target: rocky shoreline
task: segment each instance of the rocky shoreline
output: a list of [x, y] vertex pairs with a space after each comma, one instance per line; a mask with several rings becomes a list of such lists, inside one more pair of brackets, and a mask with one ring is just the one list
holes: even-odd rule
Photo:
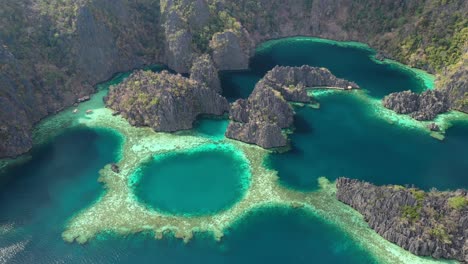
[[434, 258], [453, 259], [466, 263], [468, 262], [468, 190], [461, 190], [441, 192], [434, 190], [427, 192], [414, 188], [393, 185], [381, 186], [376, 186], [369, 183], [353, 179], [339, 178], [336, 183], [338, 200], [350, 206], [362, 214], [371, 228], [384, 238], [419, 256], [430, 256]]
[[[254, 6], [248, 1], [177, 0], [145, 1], [137, 3], [119, 0], [66, 1], [33, 3], [29, 0], [6, 1], [3, 10], [5, 14], [0, 39], [0, 134], [0, 158], [13, 157], [28, 151], [32, 146], [31, 132], [34, 124], [43, 118], [74, 104], [77, 100], [95, 92], [93, 86], [111, 77], [114, 73], [131, 70], [150, 64], [161, 63], [180, 73], [191, 73], [196, 60], [204, 54], [209, 54], [218, 70], [248, 69], [248, 60], [253, 54], [256, 45], [267, 40], [295, 36], [311, 36], [337, 40], [351, 40], [367, 43], [379, 51], [377, 58], [391, 57], [409, 65], [440, 74], [437, 84], [440, 90], [447, 90], [451, 108], [468, 112], [468, 98], [466, 76], [467, 48], [452, 45], [450, 61], [438, 60], [430, 62], [427, 58], [440, 58], [436, 56], [427, 56], [428, 50], [450, 50], [443, 45], [434, 41], [436, 33], [432, 29], [441, 27], [447, 35], [444, 40], [461, 39], [463, 30], [454, 26], [463, 25], [462, 21], [447, 19], [456, 13], [464, 14], [468, 8], [466, 1], [456, 0], [442, 5], [419, 1], [400, 3], [401, 7], [395, 8], [394, 3], [356, 4], [348, 0], [325, 4], [319, 1], [292, 1], [286, 6], [282, 0], [258, 1]], [[373, 21], [381, 19], [382, 8], [392, 18], [406, 18], [405, 23], [398, 27], [390, 26], [394, 19], [386, 20], [387, 26]], [[420, 18], [414, 17], [415, 9], [422, 10], [429, 23], [414, 23]], [[356, 13], [375, 18], [357, 20]], [[411, 47], [411, 51], [403, 52], [402, 46]], [[413, 41], [417, 37], [424, 41]]]
[[399, 114], [406, 114], [417, 120], [422, 121], [432, 120], [439, 114], [449, 111], [450, 107], [449, 101], [446, 92], [435, 90], [427, 90], [420, 94], [415, 93], [408, 90], [408, 91], [393, 93], [386, 96], [382, 101], [383, 106], [394, 111]]
[[288, 102], [295, 102], [308, 103], [312, 100], [307, 94], [307, 88], [318, 87], [328, 87], [346, 90], [360, 88], [357, 84], [336, 77], [327, 69], [308, 66], [305, 65], [300, 67], [291, 67], [277, 66], [271, 70], [258, 82], [250, 96], [246, 99], [239, 99], [231, 105], [230, 114], [231, 121], [226, 132], [226, 137], [257, 145], [264, 148], [272, 148], [287, 146], [287, 137], [281, 130], [293, 126], [294, 111]]

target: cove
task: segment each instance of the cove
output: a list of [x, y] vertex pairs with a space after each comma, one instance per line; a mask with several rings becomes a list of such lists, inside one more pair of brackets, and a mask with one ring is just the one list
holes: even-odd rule
[[442, 190], [449, 189], [468, 188], [468, 181], [466, 174], [468, 167], [468, 161], [466, 157], [468, 146], [468, 126], [466, 122], [458, 124], [448, 130], [444, 141], [439, 141], [416, 129], [403, 128], [389, 123], [375, 116], [371, 106], [357, 96], [345, 93], [335, 93], [327, 96], [320, 97], [321, 109], [315, 110], [307, 107], [295, 109], [297, 114], [294, 123], [296, 130], [290, 136], [292, 147], [291, 151], [281, 154], [274, 154], [270, 156], [267, 162], [273, 168], [278, 171], [283, 184], [300, 189], [315, 189], [317, 178], [323, 176], [333, 180], [341, 176], [365, 180], [379, 185], [385, 184], [413, 185], [428, 190], [433, 187]]
[[262, 78], [267, 72], [277, 65], [286, 66], [298, 66], [307, 65], [327, 68], [338, 77], [353, 81], [375, 98], [380, 98], [392, 92], [411, 90], [418, 92], [425, 90], [427, 84], [433, 84], [427, 80], [432, 78], [419, 71], [415, 71], [396, 63], [381, 62], [374, 59], [376, 52], [364, 44], [351, 42], [342, 42], [306, 37], [295, 37], [265, 42], [257, 47], [255, 55], [250, 61], [249, 70], [245, 71], [224, 72], [220, 74], [225, 97], [232, 99], [245, 98], [250, 94], [258, 80]]
[[248, 164], [244, 158], [231, 147], [223, 145], [209, 145], [187, 151], [170, 153], [158, 155], [138, 169], [134, 177], [137, 177], [134, 189], [137, 199], [143, 203], [158, 210], [178, 215], [196, 215], [211, 214], [224, 209], [232, 205], [242, 197], [243, 193], [247, 188], [250, 175]]
[[372, 59], [376, 52], [362, 44], [331, 41], [313, 38], [299, 37], [266, 42], [258, 47], [256, 54], [251, 60], [249, 72], [225, 72], [221, 74], [226, 96], [248, 97], [254, 83], [275, 65], [294, 66], [308, 65], [327, 68], [339, 77], [354, 81], [363, 89], [355, 93], [331, 92], [317, 98], [321, 106], [318, 110], [296, 107], [295, 132], [289, 136], [291, 143], [291, 150], [285, 153], [270, 155], [266, 162], [267, 166], [278, 171], [282, 184], [301, 190], [312, 190], [316, 188], [317, 179], [322, 176], [332, 180], [342, 176], [366, 180], [378, 184], [402, 184], [415, 185], [426, 190], [433, 187], [443, 190], [467, 187], [468, 160], [465, 158], [468, 150], [468, 131], [463, 121], [450, 128], [444, 141], [438, 141], [417, 130], [390, 124], [379, 116], [376, 107], [381, 103], [371, 104], [389, 93], [408, 89], [419, 92], [431, 87], [428, 76], [393, 62], [382, 62]]

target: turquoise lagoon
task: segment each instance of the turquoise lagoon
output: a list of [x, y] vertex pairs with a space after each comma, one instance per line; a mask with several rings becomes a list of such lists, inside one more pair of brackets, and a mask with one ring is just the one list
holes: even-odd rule
[[[58, 135], [35, 146], [23, 163], [9, 166], [0, 172], [0, 262], [4, 259], [12, 263], [293, 263], [375, 263], [374, 258], [350, 237], [335, 226], [318, 217], [302, 211], [282, 208], [264, 208], [250, 213], [230, 228], [221, 242], [216, 242], [209, 234], [199, 233], [186, 245], [179, 239], [167, 238], [156, 241], [152, 234], [143, 233], [124, 237], [106, 233], [83, 245], [65, 243], [60, 236], [68, 221], [76, 214], [90, 206], [106, 191], [98, 181], [99, 172], [106, 164], [120, 160], [123, 138], [113, 130], [78, 127], [71, 129], [62, 129]], [[269, 167], [278, 171], [281, 184], [300, 190], [316, 189], [318, 177], [324, 176], [330, 179], [345, 176], [368, 180], [375, 183], [412, 184], [424, 188], [451, 189], [468, 186], [468, 161], [465, 157], [468, 149], [468, 122], [460, 121], [449, 128], [444, 141], [438, 141], [417, 127], [395, 125], [376, 115], [375, 100], [390, 92], [411, 89], [419, 92], [428, 88], [429, 77], [396, 64], [378, 62], [372, 59], [373, 51], [361, 45], [339, 43], [307, 38], [293, 38], [269, 42], [259, 48], [249, 71], [222, 73], [222, 80], [226, 95], [232, 100], [247, 96], [264, 73], [275, 65], [309, 65], [327, 67], [338, 76], [357, 82], [365, 91], [349, 93], [337, 92], [318, 94], [317, 99], [322, 106], [318, 110], [306, 107], [296, 107], [295, 132], [290, 135], [292, 148], [289, 152], [270, 155], [265, 162]], [[171, 213], [204, 214], [223, 209], [242, 197], [245, 186], [245, 173], [243, 161], [229, 150], [215, 150], [200, 149], [192, 153], [173, 153], [144, 162], [137, 172], [141, 174], [135, 186], [135, 195], [148, 206]], [[217, 139], [222, 138], [227, 124], [226, 120], [204, 120], [199, 120], [192, 134]], [[183, 180], [190, 184], [183, 189], [176, 189]], [[121, 81], [126, 75], [119, 75], [111, 84]], [[189, 171], [201, 179], [186, 178]], [[205, 189], [208, 182], [212, 183], [211, 188]]]

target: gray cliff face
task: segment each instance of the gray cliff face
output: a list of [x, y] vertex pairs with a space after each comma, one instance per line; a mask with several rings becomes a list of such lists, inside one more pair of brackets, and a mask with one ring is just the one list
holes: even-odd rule
[[468, 56], [465, 56], [459, 67], [452, 73], [447, 74], [446, 79], [449, 79], [442, 86], [446, 92], [450, 103], [450, 107], [463, 112], [468, 113]]
[[[0, 33], [0, 63], [2, 67], [0, 74], [0, 158], [17, 156], [29, 150], [32, 146], [32, 125], [48, 115], [56, 113], [64, 108], [73, 104], [80, 98], [93, 93], [95, 84], [109, 78], [116, 72], [125, 71], [156, 61], [162, 61], [161, 53], [164, 37], [160, 34], [159, 13], [159, 4], [144, 0], [138, 5], [130, 1], [108, 0], [72, 2], [76, 8], [76, 15], [67, 14], [63, 21], [70, 21], [63, 25], [54, 23], [56, 18], [40, 13], [34, 8], [38, 5], [28, 0], [2, 2], [2, 10], [13, 10], [14, 16], [4, 18], [5, 26]], [[146, 12], [151, 13], [151, 20], [148, 19]], [[73, 4], [67, 1], [64, 6]], [[3, 30], [18, 29], [9, 32]]]
[[193, 64], [191, 70], [190, 78], [200, 83], [204, 84], [208, 87], [219, 93], [223, 92], [222, 91], [221, 85], [218, 74], [218, 71], [214, 65], [213, 62], [208, 54], [204, 54], [196, 59]]
[[198, 82], [180, 75], [171, 74], [166, 71], [159, 73], [155, 73], [148, 71], [136, 71], [128, 78], [118, 85], [111, 88], [105, 102], [108, 107], [118, 112], [134, 126], [148, 126], [152, 128], [156, 131], [167, 132], [190, 129], [193, 123], [199, 115], [203, 114], [214, 115], [221, 115], [228, 111], [229, 105], [226, 99], [213, 90]]
[[282, 96], [280, 92], [271, 88], [262, 79], [256, 86], [254, 90], [247, 100], [243, 99], [239, 99], [231, 105], [230, 116], [231, 121], [226, 132], [226, 137], [242, 141], [248, 143], [255, 144], [264, 148], [272, 148], [285, 146], [287, 143], [286, 137], [282, 133], [281, 129], [289, 127], [293, 124], [293, 120], [294, 112], [292, 108]]
[[356, 84], [336, 77], [326, 69], [307, 66], [297, 67], [283, 67], [277, 66], [267, 73], [257, 84], [248, 99], [240, 99], [231, 104], [230, 115], [231, 122], [226, 132], [227, 137], [258, 145], [265, 148], [284, 147], [287, 143], [286, 137], [281, 131], [281, 129], [291, 127], [293, 123], [294, 111], [287, 101], [290, 101], [307, 103], [311, 101], [307, 93], [307, 87], [330, 87], [344, 89], [359, 88]]
[[380, 235], [386, 239], [417, 255], [438, 258], [454, 259], [464, 262], [468, 262], [468, 194], [466, 190], [459, 190], [451, 192], [443, 192], [433, 191], [426, 193], [416, 189], [410, 189], [399, 186], [375, 186], [369, 183], [347, 178], [339, 178], [336, 183], [338, 200], [348, 204], [362, 214], [369, 225], [373, 229]]
[[428, 90], [420, 94], [417, 94], [410, 91], [406, 91], [394, 93], [387, 96], [382, 100], [383, 106], [400, 114], [407, 114], [417, 120], [432, 120], [439, 114], [448, 111], [450, 107], [446, 92], [435, 90]]
[[[455, 0], [442, 4], [422, 0], [398, 2], [392, 1], [357, 3], [351, 0], [290, 1], [286, 4], [281, 0], [235, 1], [189, 0], [86, 0], [50, 1], [18, 0], [14, 1], [0, 0], [0, 15], [2, 24], [0, 34], [2, 48], [12, 54], [14, 62], [2, 63], [0, 75], [0, 98], [4, 112], [0, 113], [0, 137], [7, 140], [0, 143], [0, 157], [14, 156], [23, 153], [31, 147], [31, 127], [39, 120], [72, 104], [79, 98], [94, 92], [93, 86], [111, 77], [114, 73], [133, 69], [146, 64], [163, 63], [180, 73], [189, 73], [195, 61], [201, 54], [210, 53], [218, 70], [230, 70], [245, 69], [256, 45], [266, 40], [283, 37], [303, 35], [340, 40], [353, 40], [367, 43], [388, 55], [410, 65], [433, 71], [441, 66], [428, 61], [428, 47], [444, 50], [434, 39], [454, 40], [454, 32], [462, 32], [456, 25], [463, 25], [463, 16], [468, 7], [467, 1]], [[450, 107], [463, 111], [468, 111], [468, 94], [466, 88], [466, 62], [461, 61], [460, 67], [447, 73], [447, 77], [439, 86], [447, 89]], [[299, 89], [295, 91], [283, 90], [282, 95], [286, 100], [299, 101], [308, 100]], [[417, 37], [423, 40], [415, 42], [410, 53], [406, 53], [401, 47]], [[466, 57], [467, 49], [455, 49], [448, 57], [457, 57], [457, 52]], [[415, 16], [421, 8], [424, 14]], [[426, 23], [415, 23], [423, 18]], [[446, 60], [435, 60], [439, 63]]]
[[231, 122], [228, 126], [226, 134], [226, 137], [236, 139], [247, 143], [254, 144], [266, 149], [280, 147], [285, 146], [287, 142], [286, 136], [282, 132], [281, 128], [277, 125], [273, 123], [257, 123], [253, 122], [245, 123]]
[[192, 39], [192, 35], [188, 31], [186, 27], [184, 22], [180, 16], [176, 11], [169, 11], [169, 13], [164, 15], [165, 20], [164, 27], [165, 28], [166, 44], [165, 48], [166, 50], [166, 60], [169, 67], [174, 70], [180, 73], [188, 73], [192, 63], [193, 55], [193, 50], [191, 46]]
[[210, 47], [212, 48], [213, 59], [215, 64], [219, 70], [240, 70], [248, 68], [250, 50], [246, 50], [242, 48], [240, 39], [238, 35], [231, 31], [226, 31], [214, 34], [210, 43]]

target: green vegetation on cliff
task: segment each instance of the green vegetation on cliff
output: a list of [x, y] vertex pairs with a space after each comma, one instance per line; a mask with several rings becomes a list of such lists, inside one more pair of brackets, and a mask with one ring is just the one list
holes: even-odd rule
[[0, 100], [5, 109], [0, 109], [0, 122], [4, 125], [0, 132], [9, 142], [0, 143], [1, 154], [8, 156], [18, 154], [29, 148], [31, 143], [30, 131], [33, 124], [44, 117], [74, 103], [77, 99], [92, 92], [94, 84], [107, 79], [117, 72], [124, 71], [147, 64], [164, 63], [178, 72], [188, 73], [195, 59], [203, 53], [211, 53], [215, 66], [220, 70], [236, 70], [248, 67], [248, 58], [256, 45], [267, 39], [301, 35], [341, 40], [352, 40], [365, 42], [383, 53], [404, 63], [437, 73], [439, 77], [438, 87], [448, 89], [453, 108], [468, 112], [468, 93], [466, 89], [468, 38], [468, 2], [461, 0], [370, 1], [364, 0], [339, 0], [330, 2], [308, 0], [294, 1], [272, 0], [98, 0], [0, 0]]

